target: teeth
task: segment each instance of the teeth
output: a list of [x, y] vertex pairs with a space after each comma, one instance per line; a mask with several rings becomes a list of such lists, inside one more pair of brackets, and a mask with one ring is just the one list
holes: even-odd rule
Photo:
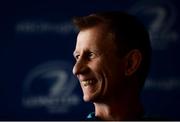
[[92, 80], [88, 80], [86, 81], [82, 81], [83, 85], [86, 86], [92, 84], [93, 81]]

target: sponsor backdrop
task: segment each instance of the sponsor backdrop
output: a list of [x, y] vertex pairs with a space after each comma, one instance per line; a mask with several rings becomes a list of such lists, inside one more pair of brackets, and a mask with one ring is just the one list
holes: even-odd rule
[[153, 55], [151, 69], [142, 94], [142, 99], [146, 114], [145, 115], [171, 119], [169, 120], [180, 120], [180, 76], [179, 72], [180, 66], [180, 59], [179, 54], [180, 50], [179, 9], [180, 2], [177, 0], [127, 0], [123, 1], [113, 0], [88, 0], [84, 1], [78, 0], [75, 1], [68, 0], [64, 1], [34, 1], [11, 2], [7, 1], [1, 3], [0, 36], [0, 120], [81, 120], [90, 112], [94, 110], [92, 104], [83, 102], [81, 89], [77, 80], [72, 74], [72, 68], [74, 61], [72, 54], [74, 49], [77, 31], [72, 24], [72, 17], [81, 15], [85, 15], [98, 10], [123, 10], [135, 15], [141, 19], [149, 30], [151, 37], [153, 51]]

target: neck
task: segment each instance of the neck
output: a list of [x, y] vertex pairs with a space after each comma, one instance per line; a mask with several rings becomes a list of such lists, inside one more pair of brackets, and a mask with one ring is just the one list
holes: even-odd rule
[[105, 103], [100, 102], [96, 102], [94, 103], [95, 107], [95, 115], [99, 118], [103, 120], [136, 120], [141, 119], [139, 118], [143, 116], [142, 115], [143, 111], [142, 106], [139, 100], [137, 99], [132, 98], [130, 99], [125, 99], [117, 100], [117, 99], [109, 101]]

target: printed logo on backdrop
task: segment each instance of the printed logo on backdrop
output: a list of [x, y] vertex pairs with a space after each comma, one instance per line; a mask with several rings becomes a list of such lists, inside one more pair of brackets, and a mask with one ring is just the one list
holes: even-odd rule
[[22, 103], [25, 108], [31, 108], [29, 109], [36, 108], [46, 108], [47, 112], [54, 113], [65, 113], [70, 111], [71, 107], [75, 107], [76, 106], [80, 103], [80, 99], [78, 95], [75, 91], [76, 88], [78, 83], [75, 78], [72, 74], [72, 67], [70, 63], [61, 61], [54, 61], [50, 62], [47, 62], [43, 64], [41, 64], [30, 71], [24, 81], [23, 90], [23, 98]]
[[164, 1], [155, 0], [157, 1], [148, 0], [150, 1], [145, 0], [144, 1], [138, 2], [134, 5], [130, 11], [132, 13], [144, 19], [146, 25], [148, 25], [149, 30], [151, 38], [151, 42], [153, 49], [158, 50], [163, 50], [168, 48], [169, 43], [171, 43], [176, 42], [178, 38], [178, 34], [177, 33], [173, 28], [175, 25], [175, 24], [177, 13], [176, 7], [170, 1], [162, 0]]
[[165, 78], [157, 79], [148, 79], [146, 83], [145, 81], [145, 89], [148, 90], [153, 90], [151, 89], [156, 90], [167, 91], [171, 91], [175, 89], [179, 89], [180, 88], [180, 84], [179, 80], [180, 82], [179, 78], [168, 77], [170, 78], [167, 78], [163, 79]]
[[22, 20], [24, 21], [20, 21], [16, 24], [15, 29], [17, 33], [24, 34], [34, 34], [49, 33], [47, 34], [51, 33], [61, 35], [66, 35], [70, 33], [75, 32], [77, 31], [75, 27], [73, 26], [71, 22], [68, 21], [55, 23], [56, 22], [43, 21], [33, 20], [29, 21], [31, 20]]
[[[177, 16], [178, 15], [176, 7], [172, 2], [173, 1], [165, 0], [143, 0], [139, 1], [135, 4], [132, 7], [129, 11], [131, 13], [139, 17], [145, 24], [149, 30], [150, 34], [152, 47], [155, 51], [159, 50], [166, 51], [172, 43], [176, 44], [179, 37], [178, 38], [178, 33], [175, 29]], [[146, 82], [145, 83], [145, 89], [148, 90], [153, 90], [157, 89], [161, 90], [166, 91], [177, 89], [180, 87], [180, 85], [178, 81], [179, 78], [177, 78], [169, 76], [165, 76], [161, 78], [148, 78]], [[162, 64], [159, 65], [163, 65], [163, 62]], [[161, 60], [163, 59], [158, 59]], [[156, 76], [158, 75], [157, 73]]]

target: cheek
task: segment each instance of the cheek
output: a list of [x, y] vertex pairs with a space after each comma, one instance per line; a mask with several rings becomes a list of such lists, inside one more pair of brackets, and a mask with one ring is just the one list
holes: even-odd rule
[[101, 80], [104, 80], [104, 77], [108, 77], [106, 76], [108, 73], [108, 69], [109, 69], [107, 64], [106, 63], [102, 61], [98, 61], [97, 63], [96, 61], [96, 67], [94, 64], [93, 71], [95, 74], [95, 76], [96, 74], [98, 78], [101, 78]]
[[98, 78], [99, 79], [104, 81], [105, 80], [109, 80], [107, 79], [111, 78], [111, 74], [113, 70], [111, 63], [106, 59], [100, 59], [102, 60], [97, 60], [96, 63], [95, 62], [92, 66], [92, 70]]
[[120, 84], [121, 84], [122, 80], [123, 82], [124, 76], [124, 67], [123, 63], [120, 63], [112, 60], [110, 64], [109, 62], [105, 67], [104, 65], [104, 69], [106, 74], [106, 79], [109, 81], [107, 81], [109, 85], [116, 86]]

